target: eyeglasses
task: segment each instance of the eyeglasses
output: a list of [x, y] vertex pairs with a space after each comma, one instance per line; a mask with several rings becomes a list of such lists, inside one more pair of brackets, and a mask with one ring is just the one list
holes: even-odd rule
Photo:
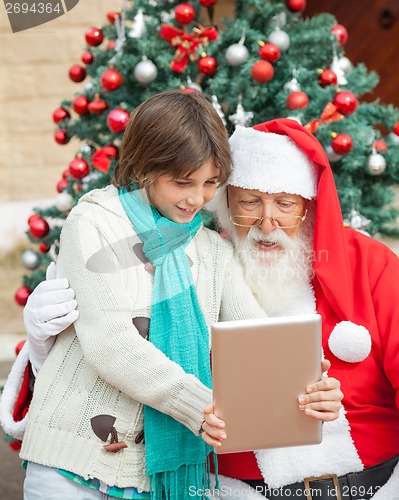
[[276, 228], [283, 229], [287, 229], [294, 228], [298, 226], [306, 219], [307, 211], [301, 216], [287, 215], [289, 216], [267, 217], [261, 217], [241, 215], [230, 216], [230, 219], [233, 224], [240, 227], [258, 227], [262, 224], [265, 219], [269, 219], [272, 225]]

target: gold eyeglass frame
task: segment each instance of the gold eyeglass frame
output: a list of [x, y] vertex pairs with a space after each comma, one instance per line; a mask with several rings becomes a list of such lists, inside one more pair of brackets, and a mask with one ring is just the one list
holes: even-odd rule
[[[260, 227], [265, 219], [269, 219], [272, 224], [275, 228], [282, 229], [289, 229], [297, 227], [306, 219], [307, 214], [307, 210], [306, 208], [304, 215], [300, 216], [289, 215], [285, 216], [275, 217], [263, 217], [240, 215], [233, 215], [235, 216], [230, 215], [230, 221], [235, 225], [239, 227]], [[285, 226], [279, 225], [279, 219], [283, 219], [285, 218], [297, 219], [299, 221], [295, 225]], [[254, 219], [254, 223], [250, 225], [240, 224], [234, 221], [233, 218], [249, 218]]]

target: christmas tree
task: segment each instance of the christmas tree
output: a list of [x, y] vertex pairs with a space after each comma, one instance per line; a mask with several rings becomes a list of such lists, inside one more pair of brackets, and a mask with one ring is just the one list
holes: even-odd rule
[[181, 89], [206, 93], [231, 133], [237, 124], [248, 126], [277, 117], [295, 118], [310, 129], [324, 146], [334, 171], [344, 217], [348, 226], [375, 234], [398, 236], [397, 212], [391, 204], [394, 195], [389, 186], [397, 184], [399, 177], [399, 111], [390, 105], [383, 105], [376, 99], [373, 103], [359, 102], [361, 96], [372, 91], [378, 81], [378, 75], [368, 72], [363, 63], [354, 68], [343, 52], [348, 33], [331, 14], [324, 14], [308, 19], [301, 17], [306, 0], [232, 0], [236, 13], [215, 25], [214, 12], [218, 0], [195, 0], [185, 3], [169, 0], [134, 0], [134, 4], [123, 2], [121, 12], [108, 12], [108, 23], [100, 28], [90, 27], [85, 34], [87, 45], [81, 57], [82, 62], [70, 68], [69, 75], [74, 82], [84, 82], [72, 100], [64, 100], [52, 116], [56, 127], [54, 139], [61, 145], [74, 138], [79, 140], [79, 149], [57, 185], [58, 194], [52, 207], [36, 211], [29, 219], [29, 239], [39, 248], [25, 251], [22, 262], [33, 274], [24, 277], [24, 286], [16, 291], [16, 301], [23, 305], [32, 289], [43, 279], [46, 267], [57, 255], [62, 222], [84, 192], [110, 184], [123, 131], [130, 114], [142, 101], [154, 94], [167, 89]]

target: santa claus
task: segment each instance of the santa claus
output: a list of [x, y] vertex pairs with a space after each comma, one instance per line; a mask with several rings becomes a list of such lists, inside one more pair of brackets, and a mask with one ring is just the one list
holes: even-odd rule
[[399, 293], [395, 284], [399, 275], [399, 259], [388, 248], [369, 237], [344, 227], [331, 168], [321, 145], [306, 129], [293, 120], [277, 119], [251, 128], [238, 127], [230, 140], [233, 157], [233, 172], [227, 186], [219, 193], [215, 209], [222, 229], [227, 231], [245, 270], [247, 280], [260, 303], [271, 316], [320, 313], [323, 320], [323, 347], [326, 358], [332, 362], [329, 375], [340, 380], [344, 407], [338, 420], [324, 423], [321, 445], [275, 449], [219, 456], [219, 472], [221, 479], [220, 498], [223, 491], [230, 492], [229, 498], [314, 498], [329, 499], [399, 499], [399, 466], [395, 468], [399, 456], [399, 316], [398, 309]]

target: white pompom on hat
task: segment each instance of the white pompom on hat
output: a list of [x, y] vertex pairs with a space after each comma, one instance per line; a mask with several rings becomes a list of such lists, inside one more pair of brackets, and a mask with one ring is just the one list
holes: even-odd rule
[[233, 159], [233, 168], [228, 183], [230, 185], [247, 189], [254, 189], [269, 193], [277, 193], [281, 192], [299, 195], [306, 199], [311, 199], [317, 196], [317, 182], [315, 166], [302, 150], [287, 136], [269, 132], [267, 133], [238, 125], [235, 131], [229, 140]]

